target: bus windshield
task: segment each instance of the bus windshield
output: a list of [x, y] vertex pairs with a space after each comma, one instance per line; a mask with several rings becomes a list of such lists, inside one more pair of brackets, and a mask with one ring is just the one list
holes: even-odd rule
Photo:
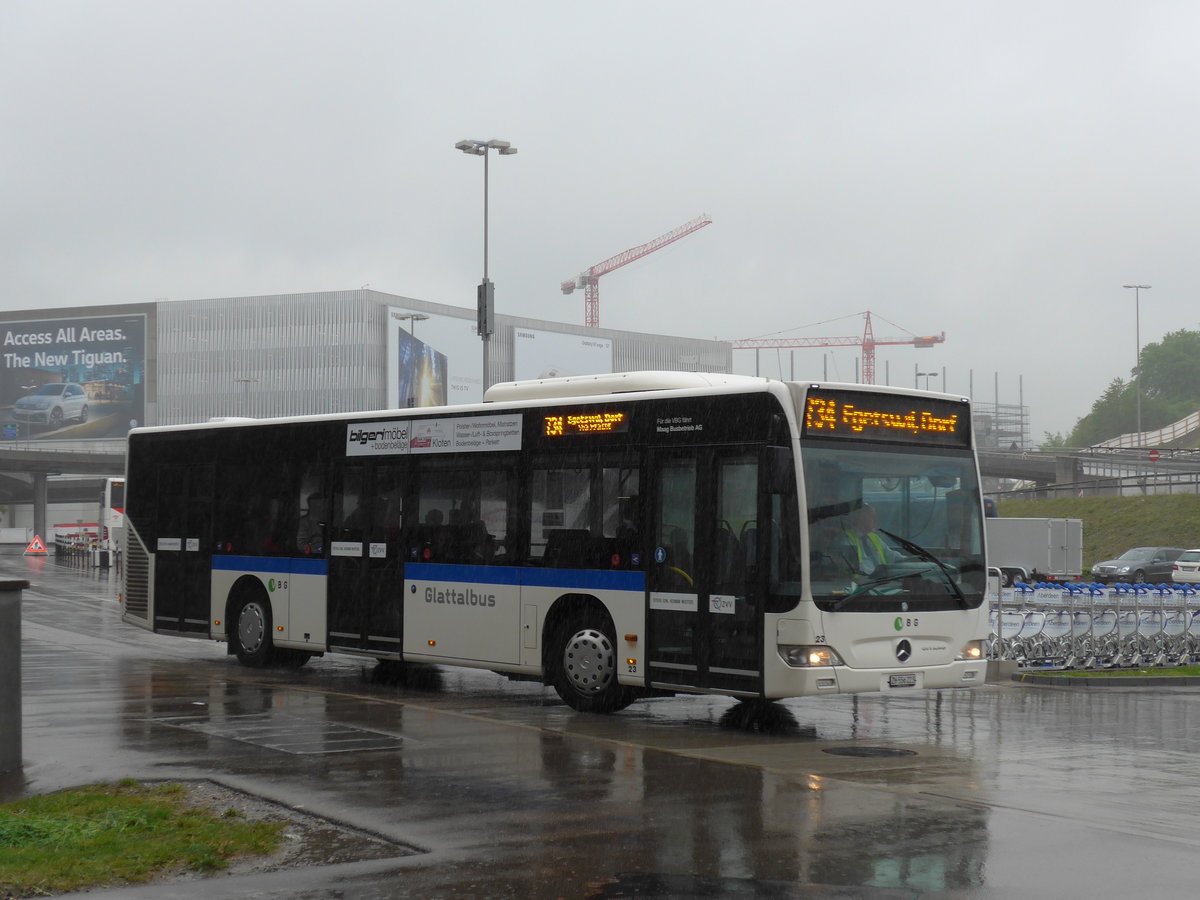
[[911, 611], [976, 608], [982, 603], [985, 571], [982, 547], [982, 518], [975, 463], [970, 452], [920, 450], [880, 445], [865, 449], [861, 443], [851, 447], [839, 442], [809, 441], [802, 449], [809, 532], [809, 564], [812, 595], [819, 608], [829, 611]]

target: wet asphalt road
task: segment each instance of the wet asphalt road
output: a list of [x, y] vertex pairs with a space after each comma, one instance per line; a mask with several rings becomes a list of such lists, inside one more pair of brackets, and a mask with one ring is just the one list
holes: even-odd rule
[[95, 897], [180, 898], [565, 898], [674, 897], [835, 898], [952, 897], [1192, 897], [1200, 880], [1200, 829], [1196, 828], [1200, 771], [1200, 688], [1072, 689], [1002, 683], [971, 690], [789, 701], [753, 713], [725, 698], [685, 697], [642, 701], [614, 717], [571, 712], [548, 688], [451, 667], [419, 670], [405, 685], [371, 680], [371, 664], [342, 656], [316, 660], [298, 672], [246, 670], [212, 643], [153, 635], [120, 623], [113, 576], [0, 551], [0, 575], [30, 578], [23, 605], [24, 769], [0, 781], [0, 800], [104, 779], [209, 779], [382, 835], [415, 852], [401, 857], [90, 893]]

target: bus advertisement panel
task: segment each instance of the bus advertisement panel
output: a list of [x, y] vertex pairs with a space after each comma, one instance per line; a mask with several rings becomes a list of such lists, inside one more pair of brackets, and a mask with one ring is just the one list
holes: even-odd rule
[[146, 320], [144, 315], [84, 316], [0, 324], [0, 435], [4, 440], [51, 440], [120, 437], [144, 421], [144, 395]]

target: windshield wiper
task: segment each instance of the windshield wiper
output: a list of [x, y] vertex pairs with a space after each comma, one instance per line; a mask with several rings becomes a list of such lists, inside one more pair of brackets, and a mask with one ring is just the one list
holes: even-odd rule
[[927, 549], [909, 540], [884, 529], [879, 529], [880, 532], [895, 541], [901, 546], [918, 557], [934, 564], [942, 574], [950, 589], [964, 609], [969, 608], [969, 604], [953, 577], [951, 567]]

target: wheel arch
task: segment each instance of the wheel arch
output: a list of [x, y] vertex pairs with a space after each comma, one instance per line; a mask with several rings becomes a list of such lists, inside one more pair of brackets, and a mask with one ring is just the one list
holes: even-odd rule
[[234, 627], [233, 616], [242, 603], [249, 599], [256, 598], [264, 600], [274, 622], [276, 612], [271, 595], [266, 586], [257, 575], [249, 574], [242, 574], [233, 584], [228, 591], [224, 606], [224, 614], [225, 632], [228, 639], [231, 627]]
[[603, 616], [613, 629], [613, 616], [606, 604], [594, 595], [583, 593], [569, 593], [561, 596], [551, 605], [542, 623], [541, 642], [541, 657], [543, 677], [548, 679], [553, 663], [552, 658], [555, 648], [554, 637], [564, 624], [582, 614], [591, 613]]

